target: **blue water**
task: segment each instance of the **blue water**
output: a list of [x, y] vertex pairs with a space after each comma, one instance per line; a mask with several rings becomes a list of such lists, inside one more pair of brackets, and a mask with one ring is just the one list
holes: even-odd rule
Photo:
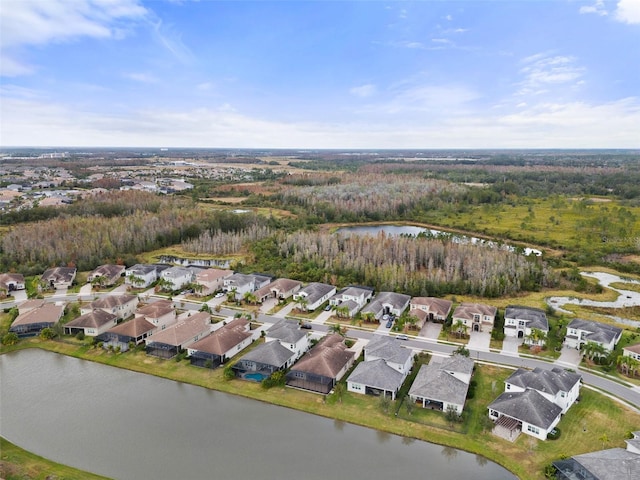
[[264, 379], [268, 377], [260, 373], [249, 373], [243, 375], [243, 378], [249, 380], [260, 382]]

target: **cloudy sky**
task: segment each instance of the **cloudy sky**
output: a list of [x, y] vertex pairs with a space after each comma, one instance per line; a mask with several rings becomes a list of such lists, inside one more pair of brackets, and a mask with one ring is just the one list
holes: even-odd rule
[[52, 0], [0, 0], [0, 146], [96, 146], [310, 148], [640, 148], [640, 0], [384, 1], [376, 1]]

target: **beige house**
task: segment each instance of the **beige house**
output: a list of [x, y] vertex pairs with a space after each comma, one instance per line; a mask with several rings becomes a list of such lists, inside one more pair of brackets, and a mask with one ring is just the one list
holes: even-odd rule
[[165, 329], [154, 334], [146, 343], [146, 350], [147, 354], [157, 356], [163, 358], [171, 358], [199, 340], [209, 335], [211, 328], [211, 315], [205, 312], [198, 312], [190, 317], [169, 326]]
[[19, 314], [13, 322], [9, 330], [10, 332], [15, 333], [19, 336], [24, 337], [37, 335], [45, 328], [49, 328], [60, 321], [64, 313], [65, 305], [63, 304], [46, 303], [39, 307], [29, 310], [25, 313]]
[[84, 314], [72, 321], [71, 321], [64, 325], [64, 333], [68, 335], [74, 335], [81, 332], [86, 336], [97, 336], [116, 326], [119, 318], [115, 315], [98, 309]]
[[196, 290], [195, 294], [199, 296], [207, 296], [223, 289], [224, 285], [224, 280], [232, 275], [234, 271], [210, 268], [196, 273], [195, 282], [196, 284], [201, 286], [202, 290]]
[[460, 321], [471, 331], [490, 332], [493, 328], [497, 311], [496, 307], [483, 304], [471, 303], [462, 303], [455, 309], [452, 317], [453, 325]]
[[103, 286], [112, 286], [124, 275], [126, 268], [124, 265], [117, 265], [108, 264], [99, 266], [88, 275], [87, 280], [88, 283], [97, 282]]
[[301, 289], [302, 283], [298, 281], [284, 278], [280, 278], [254, 292], [254, 294], [258, 302], [262, 303], [269, 298], [275, 298], [279, 300], [283, 300], [293, 296], [297, 292]]
[[420, 330], [427, 321], [443, 323], [445, 322], [452, 308], [452, 302], [448, 300], [432, 297], [413, 297], [410, 302], [410, 307], [409, 314], [415, 316], [418, 320], [416, 327]]
[[87, 306], [81, 308], [81, 314], [87, 314], [97, 309], [116, 316], [120, 321], [128, 318], [135, 314], [139, 302], [137, 295], [109, 295], [92, 302]]
[[137, 309], [135, 312], [135, 318], [143, 318], [156, 327], [158, 331], [163, 330], [176, 322], [176, 313], [171, 301], [163, 299], [146, 305]]

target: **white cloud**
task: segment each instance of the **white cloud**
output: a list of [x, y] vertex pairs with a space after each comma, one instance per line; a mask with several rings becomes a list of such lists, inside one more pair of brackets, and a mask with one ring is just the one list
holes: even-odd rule
[[605, 7], [603, 0], [596, 0], [593, 5], [585, 5], [580, 7], [579, 12], [581, 14], [596, 14], [600, 16], [607, 16], [608, 12]]
[[551, 56], [545, 53], [539, 53], [523, 59], [521, 63], [524, 65], [519, 72], [525, 79], [519, 84], [520, 88], [518, 94], [523, 95], [533, 94], [537, 95], [547, 93], [550, 87], [565, 84], [580, 84], [580, 78], [584, 74], [585, 68], [576, 65], [576, 58], [568, 56]]
[[366, 84], [352, 88], [348, 91], [353, 95], [362, 98], [370, 97], [376, 93], [376, 89], [375, 85], [371, 84]]
[[583, 102], [533, 104], [502, 115], [488, 115], [484, 110], [460, 117], [443, 114], [407, 123], [397, 122], [395, 117], [377, 121], [320, 123], [316, 122], [287, 122], [252, 117], [238, 112], [228, 105], [213, 109], [170, 110], [160, 109], [103, 114], [72, 109], [63, 105], [26, 98], [3, 98], [2, 128], [4, 145], [61, 146], [134, 146], [275, 148], [640, 148], [637, 127], [640, 123], [640, 98], [630, 98], [598, 105]]
[[620, 0], [617, 5], [617, 8], [615, 12], [615, 18], [619, 21], [624, 23], [633, 24], [640, 24], [640, 0]]
[[125, 20], [140, 20], [149, 12], [135, 0], [5, 0], [0, 18], [0, 30], [3, 34], [0, 38], [0, 47], [2, 51], [2, 75], [13, 76], [28, 74], [34, 72], [34, 67], [22, 60], [17, 60], [23, 55], [22, 47], [44, 44], [69, 41], [82, 37], [103, 38], [117, 38], [122, 36], [124, 31], [120, 23]]
[[158, 79], [152, 75], [146, 73], [136, 72], [131, 73], [124, 73], [123, 76], [131, 80], [142, 83], [158, 83]]

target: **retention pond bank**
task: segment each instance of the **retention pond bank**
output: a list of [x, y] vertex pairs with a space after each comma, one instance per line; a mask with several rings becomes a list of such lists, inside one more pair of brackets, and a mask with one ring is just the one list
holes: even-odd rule
[[151, 479], [200, 478], [305, 480], [341, 478], [370, 480], [396, 478], [511, 480], [517, 478], [502, 467], [481, 457], [451, 448], [409, 439], [199, 387], [85, 361], [36, 349], [29, 349], [0, 356], [0, 419], [0, 434], [22, 448], [55, 461], [117, 479]]

